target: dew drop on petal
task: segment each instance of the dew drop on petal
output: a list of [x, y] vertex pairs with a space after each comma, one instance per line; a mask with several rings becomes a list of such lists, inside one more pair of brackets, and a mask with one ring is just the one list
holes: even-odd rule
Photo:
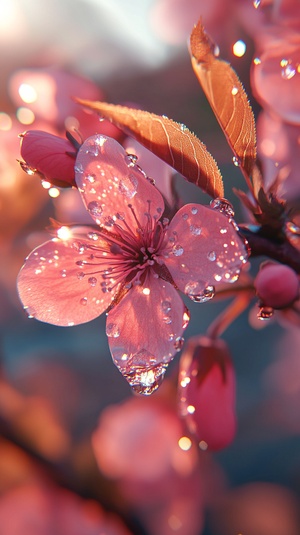
[[97, 283], [97, 278], [95, 277], [89, 277], [88, 280], [88, 284], [89, 282], [90, 286], [95, 287]]
[[115, 324], [114, 323], [110, 323], [106, 325], [106, 334], [108, 337], [117, 338], [120, 336], [120, 331], [119, 327]]
[[234, 216], [234, 212], [233, 207], [230, 202], [225, 199], [221, 198], [216, 198], [211, 201], [210, 206], [213, 209], [218, 211], [231, 218], [232, 217]]
[[161, 302], [161, 308], [164, 314], [165, 312], [165, 314], [171, 311], [171, 302], [167, 300], [165, 300]]
[[175, 350], [179, 352], [182, 348], [184, 343], [184, 338], [182, 337], [177, 337], [174, 343], [174, 346]]
[[89, 173], [85, 175], [85, 179], [90, 183], [93, 184], [96, 180], [96, 175], [91, 173]]
[[173, 254], [177, 257], [182, 255], [184, 251], [183, 247], [181, 245], [177, 244], [175, 245], [174, 246], [172, 250]]
[[77, 272], [77, 277], [80, 281], [81, 280], [85, 277], [85, 273], [81, 271], [82, 272]]
[[190, 227], [190, 231], [192, 235], [197, 236], [199, 236], [200, 235], [202, 231], [201, 227], [200, 227], [196, 225], [191, 225]]
[[191, 213], [194, 215], [196, 215], [198, 213], [198, 209], [196, 207], [192, 207], [191, 209]]
[[119, 183], [119, 192], [123, 195], [127, 197], [129, 199], [133, 198], [134, 196], [137, 192], [138, 182], [135, 176], [129, 173], [128, 177], [121, 179]]
[[215, 251], [210, 251], [207, 255], [208, 260], [213, 261], [217, 260], [216, 259], [216, 255]]
[[[282, 78], [286, 80], [288, 80], [292, 79], [295, 75], [297, 71], [296, 72], [296, 67], [292, 65], [293, 64], [289, 61], [287, 61], [287, 64], [283, 66], [281, 73]], [[284, 61], [283, 59], [282, 61]]]
[[185, 213], [183, 214], [182, 215], [182, 219], [186, 221], [188, 219], [188, 215], [189, 214]]
[[83, 297], [85, 298], [80, 299], [80, 303], [82, 306], [86, 306], [88, 301], [87, 297]]
[[63, 269], [60, 271], [60, 275], [64, 278], [67, 276], [67, 273], [65, 269]]
[[87, 206], [88, 210], [92, 216], [93, 216], [96, 218], [101, 216], [103, 211], [103, 210], [100, 204], [96, 201], [91, 201]]
[[188, 283], [187, 283], [185, 287], [184, 293], [195, 302], [198, 302], [203, 303], [213, 298], [214, 296], [215, 291], [214, 287], [210, 285], [206, 287], [203, 288], [203, 283], [201, 283], [196, 281], [192, 281]]
[[138, 159], [138, 157], [134, 154], [128, 154], [125, 156], [125, 160], [129, 168], [134, 166]]

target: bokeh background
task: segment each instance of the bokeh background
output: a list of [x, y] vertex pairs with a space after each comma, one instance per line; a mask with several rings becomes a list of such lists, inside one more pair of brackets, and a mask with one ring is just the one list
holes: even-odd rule
[[[70, 328], [58, 328], [29, 319], [23, 310], [16, 293], [16, 277], [25, 257], [34, 247], [47, 239], [47, 228], [51, 217], [67, 224], [83, 217], [77, 191], [43, 188], [38, 178], [24, 173], [19, 166], [19, 133], [32, 127], [61, 134], [80, 112], [74, 104], [57, 108], [54, 104], [66, 98], [66, 92], [84, 97], [86, 91], [112, 103], [128, 103], [186, 124], [207, 145], [223, 172], [226, 195], [234, 204], [239, 222], [245, 217], [232, 193], [233, 185], [245, 189], [242, 176], [232, 162], [232, 155], [192, 71], [188, 50], [188, 37], [194, 23], [202, 14], [204, 24], [220, 48], [221, 56], [233, 65], [247, 90], [256, 116], [261, 109], [252, 95], [249, 75], [255, 49], [245, 20], [249, 9], [255, 9], [252, 2], [185, 0], [56, 0], [41, 2], [34, 0], [0, 0], [0, 324], [0, 535], [97, 534], [168, 535], [174, 533], [189, 535], [296, 535], [300, 532], [299, 509], [300, 477], [300, 370], [299, 351], [300, 335], [296, 328], [285, 330], [274, 321], [261, 325], [253, 319], [256, 313], [255, 302], [223, 335], [230, 347], [237, 375], [237, 399], [238, 433], [232, 445], [215, 455], [179, 441], [186, 433], [184, 425], [176, 416], [176, 382], [179, 356], [175, 357], [164, 385], [149, 399], [135, 397], [111, 360], [105, 333], [105, 316], [84, 325]], [[204, 333], [215, 316], [224, 306], [223, 301], [205, 304], [188, 303], [192, 318], [185, 337]], [[195, 199], [207, 203], [207, 197], [177, 176], [176, 187], [183, 200]], [[33, 73], [40, 78], [31, 84], [45, 97], [39, 101], [19, 89], [29, 84]], [[239, 40], [243, 41], [246, 49], [240, 58], [232, 47]], [[62, 72], [75, 77], [70, 80], [63, 78]], [[81, 77], [89, 79], [90, 83], [78, 81]]]

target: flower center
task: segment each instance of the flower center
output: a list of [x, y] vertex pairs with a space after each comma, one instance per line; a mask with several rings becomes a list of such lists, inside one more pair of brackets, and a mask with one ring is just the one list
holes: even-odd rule
[[156, 215], [151, 216], [150, 209], [150, 201], [147, 200], [148, 210], [145, 214], [146, 222], [143, 226], [137, 218], [133, 206], [128, 204], [136, 222], [136, 228], [132, 228], [128, 225], [123, 215], [117, 214], [111, 222], [112, 231], [108, 230], [104, 227], [83, 235], [76, 234], [77, 240], [73, 241], [73, 246], [82, 258], [75, 262], [80, 269], [77, 274], [79, 279], [86, 277], [96, 285], [98, 281], [97, 276], [101, 276], [100, 286], [103, 292], [111, 292], [118, 284], [123, 283], [125, 288], [129, 288], [133, 285], [143, 284], [148, 269], [154, 269], [155, 276], [159, 277], [156, 267], [162, 265], [159, 253], [165, 241], [165, 233], [168, 223], [167, 219], [160, 221]]

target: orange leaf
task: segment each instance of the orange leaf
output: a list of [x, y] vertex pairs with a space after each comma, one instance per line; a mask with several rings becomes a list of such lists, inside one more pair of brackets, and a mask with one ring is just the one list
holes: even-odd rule
[[212, 51], [211, 43], [200, 21], [193, 29], [190, 40], [191, 58], [193, 69], [212, 108], [220, 125], [224, 132], [228, 142], [235, 155], [237, 164], [250, 176], [256, 157], [256, 133], [254, 116], [245, 91], [237, 75], [230, 65], [230, 64], [217, 58]]
[[185, 126], [163, 116], [159, 116], [149, 112], [123, 106], [77, 99], [80, 104], [99, 113], [103, 118], [108, 119], [123, 130], [126, 134], [130, 135], [180, 173], [189, 181], [198, 186], [213, 197], [224, 197], [222, 176], [215, 161], [202, 142]]

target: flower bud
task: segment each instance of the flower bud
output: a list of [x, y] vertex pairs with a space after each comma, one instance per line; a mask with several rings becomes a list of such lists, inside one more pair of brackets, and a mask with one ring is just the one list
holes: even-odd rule
[[75, 181], [75, 170], [74, 172], [75, 159], [77, 152], [76, 148], [69, 139], [64, 139], [46, 132], [36, 130], [28, 131], [21, 135], [22, 140], [21, 145], [21, 155], [25, 163], [21, 162], [21, 167], [28, 172], [36, 172], [41, 175], [42, 179], [48, 181], [52, 184], [59, 187], [69, 187], [76, 186]]
[[235, 375], [227, 344], [221, 339], [212, 339], [203, 336], [191, 338], [181, 358], [179, 378], [180, 412], [185, 418], [189, 430], [194, 433], [199, 441], [199, 446], [203, 449], [218, 450], [230, 444], [234, 437], [236, 429], [235, 402]]
[[286, 308], [298, 298], [299, 294], [299, 280], [295, 271], [290, 267], [285, 265], [272, 263], [270, 262], [263, 265], [258, 273], [254, 282], [254, 285], [258, 296], [264, 305], [276, 309]]

